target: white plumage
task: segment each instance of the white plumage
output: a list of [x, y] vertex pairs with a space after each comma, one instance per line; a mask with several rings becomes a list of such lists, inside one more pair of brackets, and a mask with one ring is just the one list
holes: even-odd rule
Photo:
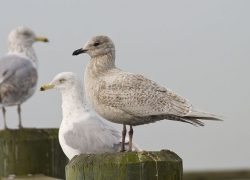
[[[118, 152], [120, 149], [120, 141], [121, 137], [119, 134], [119, 132], [112, 127], [105, 123], [97, 116], [95, 112], [88, 108], [86, 104], [84, 104], [84, 100], [82, 88], [80, 81], [76, 75], [76, 74], [69, 72], [64, 72], [59, 74], [52, 80], [50, 84], [42, 86], [40, 90], [46, 90], [51, 88], [55, 88], [60, 90], [62, 97], [62, 104], [63, 118], [60, 126], [59, 133], [59, 141], [62, 148], [67, 157], [71, 159], [76, 155], [83, 153], [95, 153], [114, 152]], [[139, 150], [139, 148], [134, 145], [134, 150]]]

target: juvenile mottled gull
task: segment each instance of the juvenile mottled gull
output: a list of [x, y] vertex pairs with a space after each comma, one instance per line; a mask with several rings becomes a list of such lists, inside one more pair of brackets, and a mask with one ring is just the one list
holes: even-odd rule
[[[130, 125], [129, 138], [131, 146], [132, 141], [133, 131], [132, 126], [146, 124], [165, 119], [184, 122], [199, 126], [203, 126], [203, 122], [199, 120], [218, 120], [218, 118], [214, 115], [196, 110], [192, 106], [186, 99], [178, 95], [174, 92], [159, 85], [153, 81], [150, 80], [141, 75], [133, 74], [116, 68], [115, 63], [115, 47], [111, 39], [106, 36], [96, 36], [89, 40], [84, 47], [73, 52], [73, 55], [77, 55], [82, 53], [86, 53], [90, 55], [91, 59], [85, 70], [84, 78], [86, 95], [88, 99], [92, 104], [93, 108], [104, 118], [113, 122], [123, 124], [123, 128], [122, 137], [124, 142], [126, 134], [126, 125]], [[124, 143], [121, 150], [124, 151]]]
[[7, 129], [6, 119], [5, 112], [6, 114], [5, 106], [18, 106], [17, 111], [18, 109], [19, 123], [19, 128], [22, 128], [21, 115], [21, 104], [24, 102], [34, 94], [36, 87], [38, 75], [37, 72], [37, 58], [34, 50], [32, 47], [33, 43], [37, 41], [48, 42], [48, 39], [43, 37], [37, 37], [33, 31], [29, 28], [20, 26], [11, 31], [8, 37], [8, 54], [0, 59], [0, 107], [2, 107], [3, 116], [4, 120], [4, 128]]
[[[75, 73], [69, 72], [64, 72], [55, 76], [51, 83], [42, 86], [41, 89], [42, 91], [53, 88], [59, 89], [61, 93], [62, 97], [62, 101], [63, 119], [59, 131], [59, 141], [62, 148], [67, 157], [71, 159], [76, 155], [83, 153], [97, 153], [112, 152], [116, 152], [120, 150], [120, 138], [119, 132], [107, 124], [106, 124], [97, 116], [95, 112], [90, 110], [84, 102], [83, 95], [82, 87], [79, 79]], [[134, 144], [134, 150], [140, 150]]]

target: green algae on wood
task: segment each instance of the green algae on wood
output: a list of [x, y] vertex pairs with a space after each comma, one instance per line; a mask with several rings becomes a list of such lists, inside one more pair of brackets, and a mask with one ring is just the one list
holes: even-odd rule
[[5, 177], [11, 174], [20, 175], [35, 174], [39, 174], [39, 173], [54, 177], [63, 178], [65, 177], [65, 166], [67, 162], [67, 159], [61, 149], [58, 139], [58, 129], [28, 129], [2, 130], [0, 132], [0, 177]]
[[163, 150], [158, 152], [145, 152], [147, 151], [139, 152], [109, 153], [101, 154], [83, 154], [75, 157], [70, 161], [66, 167], [66, 180], [109, 180], [113, 179], [120, 180], [182, 180], [182, 175], [183, 171], [181, 158], [173, 152], [167, 150]]

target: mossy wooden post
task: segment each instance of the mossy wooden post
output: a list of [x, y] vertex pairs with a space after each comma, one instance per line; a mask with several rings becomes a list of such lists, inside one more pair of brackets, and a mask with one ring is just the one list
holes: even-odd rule
[[181, 158], [174, 153], [167, 150], [163, 150], [158, 152], [135, 152], [115, 153], [111, 154], [107, 153], [103, 154], [89, 155], [85, 154], [74, 157], [68, 164], [66, 167], [66, 180], [126, 180], [182, 180], [183, 173], [182, 162]]
[[11, 174], [19, 175], [36, 174], [44, 174], [48, 176], [61, 178], [65, 178], [65, 166], [68, 160], [62, 151], [58, 141], [58, 129], [21, 129], [17, 130], [1, 130], [0, 133], [0, 179]]

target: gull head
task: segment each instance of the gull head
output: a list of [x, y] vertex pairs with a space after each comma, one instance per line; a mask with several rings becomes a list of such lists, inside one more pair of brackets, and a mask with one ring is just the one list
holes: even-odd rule
[[35, 42], [41, 41], [39, 42], [48, 42], [48, 39], [44, 37], [36, 36], [35, 34], [30, 28], [22, 26], [20, 26], [14, 29], [9, 33], [8, 40], [10, 46], [33, 46], [31, 45]]
[[105, 55], [110, 54], [114, 54], [115, 52], [115, 48], [114, 44], [110, 38], [106, 36], [96, 36], [92, 38], [91, 38], [83, 47], [74, 51], [72, 55], [78, 55], [83, 53], [87, 53], [91, 58]]
[[58, 74], [57, 74], [50, 83], [42, 85], [40, 88], [40, 91], [45, 91], [51, 89], [67, 90], [79, 85], [80, 83], [80, 81], [78, 77], [75, 73], [71, 72], [63, 72]]

